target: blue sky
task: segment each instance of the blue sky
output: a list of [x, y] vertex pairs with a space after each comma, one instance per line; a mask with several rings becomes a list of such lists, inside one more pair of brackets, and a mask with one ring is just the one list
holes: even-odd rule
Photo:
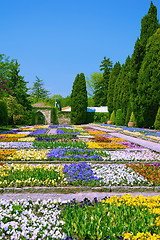
[[[0, 53], [10, 57], [10, 59], [17, 59], [20, 66], [20, 74], [24, 76], [24, 80], [29, 82], [27, 86], [32, 87], [37, 75], [44, 83], [44, 87], [51, 92], [51, 96], [56, 94], [60, 94], [64, 97], [71, 94], [73, 82], [77, 74], [82, 72], [88, 77], [93, 73], [99, 71], [99, 67], [105, 55], [109, 59], [114, 63], [118, 61], [123, 65], [128, 55], [132, 55], [136, 39], [140, 36], [141, 20], [143, 16], [147, 14], [151, 1], [149, 0], [53, 0], [8, 0], [2, 1], [0, 6], [1, 10], [0, 19], [1, 26]], [[158, 19], [160, 19], [160, 0], [153, 0], [153, 4], [157, 7]]]

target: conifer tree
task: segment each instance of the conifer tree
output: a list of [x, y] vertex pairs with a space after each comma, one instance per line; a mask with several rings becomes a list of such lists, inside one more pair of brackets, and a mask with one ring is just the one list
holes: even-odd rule
[[138, 95], [138, 102], [139, 106], [138, 117], [136, 117], [137, 122], [138, 126], [151, 127], [153, 126], [154, 122], [158, 109], [160, 101], [160, 48], [160, 27], [153, 36], [151, 36], [146, 47], [146, 54], [143, 60], [141, 68], [138, 77], [138, 89], [137, 87]]
[[146, 45], [149, 38], [150, 37], [154, 34], [159, 26], [158, 21], [157, 14], [157, 10], [156, 6], [154, 6], [152, 0], [150, 6], [148, 13], [142, 18], [141, 23], [141, 28], [140, 39], [138, 38], [135, 44], [134, 51], [131, 58], [131, 63], [130, 78], [129, 82], [130, 90], [130, 106], [133, 112], [134, 110], [135, 114], [139, 111], [139, 107], [137, 94], [138, 80], [138, 74], [141, 67], [142, 62], [145, 56], [146, 49]]
[[121, 69], [121, 66], [119, 62], [115, 63], [115, 64], [110, 74], [109, 79], [108, 87], [107, 100], [107, 104], [109, 113], [111, 114], [114, 109], [113, 102], [114, 94], [114, 90], [115, 84]]
[[100, 66], [100, 71], [103, 71], [103, 80], [96, 85], [94, 93], [94, 97], [93, 97], [95, 104], [99, 101], [99, 106], [105, 106], [107, 105], [107, 101], [108, 85], [110, 73], [112, 69], [112, 60], [111, 62], [109, 58], [107, 60], [106, 57], [103, 58], [105, 59], [101, 62], [102, 64]]
[[73, 84], [73, 86], [71, 96], [71, 123], [74, 124], [81, 124], [86, 123], [87, 119], [87, 108], [88, 102], [87, 97], [86, 82], [85, 78], [84, 73], [80, 73], [79, 75], [78, 73]]

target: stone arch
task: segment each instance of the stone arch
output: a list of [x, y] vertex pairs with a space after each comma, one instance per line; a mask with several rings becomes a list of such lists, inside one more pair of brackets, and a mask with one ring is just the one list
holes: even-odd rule
[[43, 124], [47, 125], [51, 124], [51, 112], [52, 108], [51, 107], [46, 105], [43, 103], [36, 103], [38, 104], [33, 104], [32, 106], [34, 111], [35, 117], [35, 124]]
[[35, 114], [35, 124], [45, 124], [45, 116], [39, 109]]

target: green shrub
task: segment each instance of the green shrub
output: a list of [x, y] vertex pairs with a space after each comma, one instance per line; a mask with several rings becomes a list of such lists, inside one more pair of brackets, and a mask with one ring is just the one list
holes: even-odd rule
[[111, 114], [110, 120], [112, 121], [112, 124], [115, 124], [116, 115], [115, 117], [115, 112], [114, 110]]
[[155, 120], [154, 125], [155, 129], [160, 130], [160, 107], [159, 107]]
[[123, 114], [121, 109], [118, 109], [116, 112], [115, 124], [121, 126], [123, 125]]
[[0, 100], [0, 124], [1, 126], [9, 124], [8, 123], [8, 114], [7, 105], [4, 101]]
[[35, 124], [35, 121], [33, 121], [33, 112], [30, 110], [25, 110], [23, 116], [23, 124], [26, 125], [30, 126], [31, 125]]

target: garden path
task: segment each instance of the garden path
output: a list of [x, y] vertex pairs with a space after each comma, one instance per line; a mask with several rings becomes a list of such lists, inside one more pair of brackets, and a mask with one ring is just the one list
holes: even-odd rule
[[[42, 199], [46, 200], [51, 199], [53, 200], [58, 199], [56, 200], [61, 199], [61, 201], [74, 200], [72, 199], [76, 198], [76, 200], [81, 201], [85, 198], [92, 200], [96, 197], [100, 200], [104, 198], [105, 197], [109, 197], [117, 195], [118, 196], [124, 196], [122, 195], [127, 194], [129, 193], [120, 193], [110, 192], [112, 193], [104, 192], [80, 192], [78, 193], [61, 194], [57, 193], [15, 193], [17, 194], [12, 193], [0, 194], [0, 199], [14, 200], [19, 199], [27, 199], [28, 197], [33, 199], [35, 201], [38, 199]], [[158, 195], [159, 197], [160, 195], [159, 193], [151, 192], [134, 192], [129, 194], [133, 195], [133, 196], [142, 195], [146, 197], [150, 196], [150, 197]]]
[[57, 129], [50, 129], [47, 133], [47, 135], [56, 135], [57, 133]]
[[160, 143], [158, 143], [151, 141], [148, 139], [149, 140], [144, 140], [139, 137], [136, 137], [128, 136], [124, 134], [118, 132], [118, 130], [114, 131], [116, 130], [109, 130], [101, 127], [90, 125], [90, 127], [91, 127], [98, 130], [106, 132], [111, 135], [115, 137], [117, 137], [125, 139], [128, 141], [144, 147], [149, 149], [160, 153]]

